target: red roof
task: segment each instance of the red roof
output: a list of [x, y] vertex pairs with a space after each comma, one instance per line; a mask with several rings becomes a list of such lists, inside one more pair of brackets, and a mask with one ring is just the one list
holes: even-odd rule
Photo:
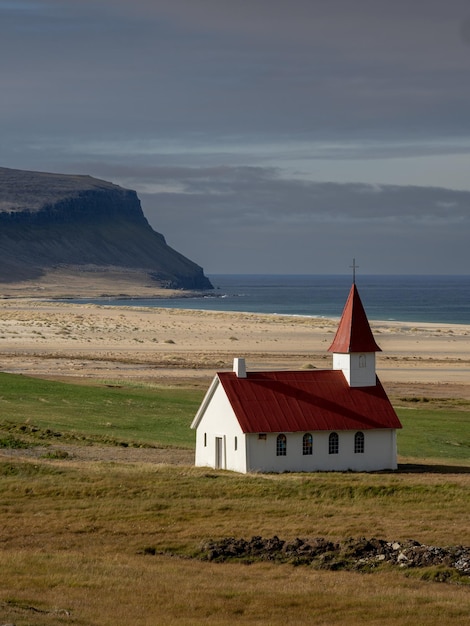
[[374, 352], [381, 351], [374, 338], [364, 309], [356, 286], [357, 285], [353, 284], [343, 311], [341, 319], [333, 342], [328, 350], [331, 352], [347, 354], [355, 352]]
[[377, 385], [369, 387], [350, 387], [341, 371], [320, 370], [316, 371], [250, 372], [246, 378], [240, 378], [233, 372], [218, 373], [218, 377], [225, 391], [242, 429], [244, 433], [263, 432], [294, 432], [298, 431], [392, 429], [401, 428], [400, 422], [381, 384], [377, 378]]

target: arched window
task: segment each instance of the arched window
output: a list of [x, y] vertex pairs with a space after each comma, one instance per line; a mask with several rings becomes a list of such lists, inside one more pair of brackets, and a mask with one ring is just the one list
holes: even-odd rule
[[313, 449], [313, 439], [311, 433], [307, 433], [303, 435], [303, 455], [312, 455]]
[[337, 433], [335, 432], [334, 432], [329, 435], [329, 454], [338, 454], [339, 450], [339, 438]]
[[362, 432], [357, 432], [356, 434], [355, 432], [354, 445], [354, 452], [357, 453], [364, 453], [364, 433]]
[[286, 437], [284, 434], [280, 434], [277, 436], [276, 447], [276, 455], [279, 456], [286, 456]]

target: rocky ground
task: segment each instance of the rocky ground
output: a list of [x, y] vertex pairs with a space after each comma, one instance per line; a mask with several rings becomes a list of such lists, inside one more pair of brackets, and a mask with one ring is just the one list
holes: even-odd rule
[[271, 538], [263, 538], [258, 536], [248, 540], [230, 537], [216, 541], [210, 540], [202, 546], [200, 554], [201, 559], [219, 562], [234, 560], [247, 562], [264, 561], [272, 561], [297, 565], [310, 565], [323, 569], [369, 571], [386, 564], [403, 568], [438, 568], [433, 575], [433, 579], [444, 581], [456, 575], [470, 576], [470, 546], [439, 547], [425, 545], [411, 539], [405, 543], [374, 538], [349, 539], [336, 543], [323, 538], [307, 539], [296, 538], [292, 541], [284, 541], [275, 536]]

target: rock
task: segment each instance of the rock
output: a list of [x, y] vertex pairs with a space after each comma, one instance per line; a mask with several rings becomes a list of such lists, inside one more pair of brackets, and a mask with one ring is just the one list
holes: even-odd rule
[[157, 285], [168, 288], [199, 289], [212, 289], [212, 285], [199, 266], [168, 246], [163, 235], [154, 231], [145, 218], [136, 192], [92, 177], [55, 174], [0, 168], [0, 248], [2, 252], [2, 262], [0, 266], [0, 282], [8, 283], [38, 279], [54, 268], [85, 269], [91, 281], [95, 270], [120, 268], [143, 271]]
[[[384, 563], [394, 564], [400, 567], [419, 568], [438, 566], [453, 568], [462, 575], [470, 575], [470, 547], [461, 546], [447, 547], [426, 546], [414, 540], [407, 541], [406, 543], [390, 542], [375, 538], [369, 539], [363, 537], [358, 539], [348, 538], [342, 543], [335, 543], [322, 538], [317, 538], [310, 540], [299, 538], [289, 541], [283, 541], [276, 536], [266, 539], [255, 535], [248, 541], [241, 539], [230, 538], [207, 542], [201, 549], [202, 557], [211, 560], [227, 560], [234, 558], [251, 561], [255, 560], [271, 560], [291, 563], [295, 565], [312, 564], [320, 568], [333, 570], [346, 569], [352, 570], [377, 567]], [[444, 576], [435, 579], [445, 581], [450, 576], [444, 572]]]
[[403, 566], [403, 565], [407, 564], [408, 560], [408, 557], [402, 552], [400, 552], [397, 557], [397, 559], [396, 559], [399, 564]]
[[469, 575], [470, 575], [470, 554], [467, 553], [465, 556], [462, 556], [455, 561], [453, 565], [459, 571], [464, 574]]

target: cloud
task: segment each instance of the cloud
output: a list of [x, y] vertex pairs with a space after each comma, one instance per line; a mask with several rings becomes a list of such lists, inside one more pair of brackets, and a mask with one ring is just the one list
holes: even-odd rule
[[11, 3], [0, 5], [0, 45], [3, 59], [7, 59], [2, 76], [3, 112], [18, 133], [24, 126], [29, 133], [35, 125], [86, 134], [153, 136], [199, 132], [214, 137], [231, 133], [304, 134], [312, 138], [383, 136], [419, 137], [420, 133], [467, 135], [467, 105], [470, 94], [468, 75], [470, 52], [461, 35], [470, 11], [461, 0], [442, 2], [413, 3], [360, 0], [354, 3], [339, 0], [329, 3], [295, 0], [291, 3], [261, 0], [248, 3], [213, 0], [176, 0], [121, 2], [115, 0], [58, 2], [53, 0], [21, 3], [22, 11], [10, 9]]
[[325, 265], [341, 272], [353, 256], [367, 256], [376, 269], [408, 271], [457, 271], [468, 266], [469, 255], [463, 238], [468, 229], [468, 195], [454, 190], [469, 188], [470, 140], [468, 119], [470, 50], [468, 0], [413, 2], [402, 0], [329, 0], [253, 0], [247, 3], [224, 0], [33, 0], [0, 0], [0, 52], [2, 76], [0, 163], [7, 167], [90, 174], [137, 189], [151, 222], [175, 247], [206, 266], [245, 271], [312, 271]]
[[[341, 272], [341, 264], [361, 251], [363, 259], [375, 271], [408, 273], [411, 267], [423, 270], [456, 272], [455, 258], [461, 263], [468, 259], [467, 244], [463, 235], [470, 227], [470, 193], [430, 187], [327, 183], [284, 178], [281, 171], [271, 168], [252, 167], [195, 168], [146, 168], [143, 172], [126, 171], [127, 177], [148, 190], [140, 193], [145, 213], [154, 227], [164, 233], [170, 243], [212, 269], [222, 259], [223, 271], [268, 272], [309, 272], [314, 265], [336, 253], [330, 261], [332, 270]], [[443, 250], [448, 250], [449, 259], [440, 257]]]
[[226, 207], [227, 219], [239, 219], [252, 214], [254, 206], [259, 213], [268, 212], [271, 217], [282, 216], [283, 220], [303, 216], [309, 220], [365, 219], [384, 220], [405, 219], [416, 222], [437, 220], [468, 221], [470, 217], [470, 192], [433, 187], [386, 185], [375, 185], [355, 183], [343, 184], [289, 178], [279, 168], [267, 167], [225, 166], [203, 167], [149, 166], [136, 168], [131, 166], [113, 166], [114, 176], [143, 192], [147, 197], [166, 198], [176, 203], [197, 205], [201, 208], [213, 206]]

